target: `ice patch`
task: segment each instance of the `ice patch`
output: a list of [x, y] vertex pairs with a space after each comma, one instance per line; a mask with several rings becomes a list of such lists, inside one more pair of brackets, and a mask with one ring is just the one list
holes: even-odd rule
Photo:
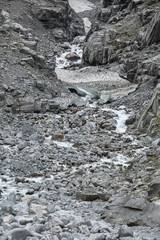
[[93, 95], [91, 93], [84, 89], [79, 87], [77, 87], [78, 90], [84, 92], [87, 96], [91, 97]]

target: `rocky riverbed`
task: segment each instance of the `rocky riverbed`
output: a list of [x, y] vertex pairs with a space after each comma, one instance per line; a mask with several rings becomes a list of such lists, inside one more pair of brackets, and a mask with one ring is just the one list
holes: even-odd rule
[[160, 234], [159, 223], [159, 199], [155, 192], [151, 193], [149, 184], [157, 177], [157, 181], [160, 173], [155, 162], [146, 158], [152, 151], [150, 138], [144, 135], [134, 134], [127, 129], [125, 122], [133, 117], [133, 112], [128, 110], [123, 106], [119, 109], [115, 110], [105, 107], [91, 105], [84, 108], [70, 108], [57, 114], [25, 114], [1, 116], [0, 164], [1, 178], [0, 177], [1, 197], [0, 201], [1, 209], [1, 239], [10, 239], [14, 240], [25, 239], [31, 240], [60, 239], [88, 239], [92, 240], [105, 239], [159, 239]]
[[[10, 101], [5, 109], [0, 113], [0, 240], [130, 240], [160, 240], [160, 153], [159, 122], [154, 122], [154, 132], [148, 132], [143, 129], [137, 129], [137, 124], [142, 125], [147, 121], [149, 127], [158, 114], [159, 88], [156, 89], [154, 96], [143, 114], [142, 123], [138, 123], [144, 103], [148, 103], [154, 90], [155, 84], [150, 83], [139, 86], [121, 78], [116, 71], [114, 64], [109, 70], [107, 66], [96, 66], [80, 68], [84, 37], [79, 37], [70, 42], [63, 42], [59, 43], [56, 59], [57, 63], [56, 72], [59, 79], [59, 83], [64, 89], [59, 97], [53, 99], [48, 98], [48, 106], [41, 111], [33, 112], [29, 101], [26, 112], [20, 111], [14, 112], [10, 110]], [[70, 0], [76, 11], [85, 17], [91, 16], [96, 1], [92, 1], [92, 4], [85, 0], [82, 1], [82, 5], [73, 5], [78, 2]], [[40, 91], [37, 96], [41, 96], [42, 87], [39, 83]], [[15, 90], [5, 88], [13, 95]], [[35, 97], [34, 86], [32, 86]], [[45, 91], [42, 96], [45, 98]]]

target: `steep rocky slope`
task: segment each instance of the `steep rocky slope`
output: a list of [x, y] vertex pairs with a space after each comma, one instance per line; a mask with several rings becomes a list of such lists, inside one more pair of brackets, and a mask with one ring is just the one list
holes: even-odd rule
[[0, 21], [1, 25], [0, 30], [0, 53], [1, 57], [0, 70], [1, 74], [0, 85], [1, 89], [0, 94], [0, 105], [5, 108], [6, 111], [10, 111], [11, 107], [13, 112], [37, 112], [54, 111], [57, 107], [52, 99], [68, 91], [58, 79], [54, 71], [55, 67], [55, 56], [57, 49], [57, 42], [69, 40], [73, 39], [75, 36], [84, 34], [84, 28], [82, 20], [78, 16], [70, 7], [67, 0], [65, 1], [38, 1], [26, 0], [20, 1], [16, 0], [14, 1], [1, 1], [0, 6]]
[[150, 0], [146, 1], [140, 0], [127, 0], [129, 1], [118, 0], [110, 1], [104, 0], [101, 6], [98, 7], [97, 12], [97, 20], [92, 25], [92, 27], [87, 37], [87, 40], [85, 45], [83, 58], [84, 62], [90, 65], [95, 65], [99, 64], [102, 65], [117, 66], [116, 69], [120, 74], [122, 76], [132, 82], [142, 83], [152, 79], [154, 81], [158, 81], [159, 77], [159, 66], [160, 36], [159, 32], [160, 26], [160, 17], [159, 12], [160, 8], [160, 4], [158, 0]]

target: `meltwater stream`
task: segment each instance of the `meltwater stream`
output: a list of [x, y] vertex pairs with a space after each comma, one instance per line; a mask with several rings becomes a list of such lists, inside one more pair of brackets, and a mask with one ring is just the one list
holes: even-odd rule
[[67, 42], [63, 43], [67, 46], [68, 46], [68, 50], [64, 52], [59, 56], [56, 56], [56, 67], [59, 68], [65, 68], [70, 67], [71, 61], [66, 58], [67, 54], [71, 53], [75, 53], [79, 58], [79, 59], [72, 61], [72, 63], [79, 65], [81, 64], [82, 54], [83, 53], [82, 46], [79, 44], [71, 44]]
[[125, 123], [128, 118], [131, 115], [127, 113], [125, 109], [125, 106], [120, 106], [120, 110], [116, 110], [107, 108], [102, 108], [102, 111], [107, 111], [109, 110], [115, 113], [116, 115], [117, 113], [117, 117], [115, 117], [115, 120], [117, 121], [116, 130], [114, 130], [118, 133], [125, 133], [127, 129], [127, 127]]

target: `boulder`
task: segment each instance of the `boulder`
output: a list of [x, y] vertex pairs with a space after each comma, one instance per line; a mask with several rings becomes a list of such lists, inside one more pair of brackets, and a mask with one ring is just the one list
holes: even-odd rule
[[107, 42], [108, 43], [110, 39], [110, 35], [109, 31], [96, 31], [88, 38], [87, 42], [84, 47], [83, 56], [83, 61], [90, 64], [91, 65], [103, 64], [107, 64], [108, 63], [110, 58], [113, 51], [112, 46], [108, 46]]
[[102, 218], [111, 223], [127, 224], [129, 226], [135, 226], [139, 225], [148, 226], [156, 226], [154, 225], [160, 226], [160, 216], [159, 212], [160, 210], [160, 206], [153, 203], [151, 203], [144, 198], [137, 198], [132, 196], [129, 196], [125, 197], [121, 197], [114, 200], [107, 208], [102, 215]]
[[160, 178], [157, 178], [155, 179], [151, 182], [149, 186], [148, 193], [149, 198], [158, 197], [159, 199], [160, 195]]
[[26, 229], [21, 228], [23, 229], [17, 228], [11, 231], [12, 240], [26, 240], [28, 236], [29, 237], [32, 237], [33, 235], [31, 232]]
[[132, 229], [125, 225], [123, 227], [122, 225], [119, 229], [118, 233], [118, 237], [121, 237], [119, 238], [124, 237], [133, 237], [133, 233]]
[[88, 101], [89, 100], [85, 100], [85, 101], [79, 98], [74, 98], [70, 101], [69, 106], [78, 107], [83, 107], [87, 105]]
[[64, 57], [68, 60], [75, 61], [80, 59], [80, 56], [78, 54], [74, 53], [69, 53]]
[[64, 137], [64, 135], [63, 134], [59, 132], [56, 132], [52, 134], [52, 139], [54, 140], [58, 140], [59, 141], [63, 139]]
[[84, 190], [80, 192], [77, 192], [76, 195], [76, 199], [78, 200], [80, 199], [84, 201], [94, 201], [98, 199], [102, 200], [103, 201], [108, 201], [110, 197], [110, 196], [108, 193], [104, 192], [100, 192], [95, 190], [97, 189], [93, 189], [89, 188]]

